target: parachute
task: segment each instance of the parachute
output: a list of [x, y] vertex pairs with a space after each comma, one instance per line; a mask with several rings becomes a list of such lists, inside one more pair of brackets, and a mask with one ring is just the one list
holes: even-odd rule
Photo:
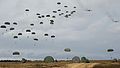
[[38, 18], [41, 18], [41, 16], [38, 16]]
[[42, 15], [41, 17], [44, 18], [46, 16]]
[[56, 18], [56, 16], [52, 16], [52, 18]]
[[58, 11], [61, 11], [61, 9], [58, 9]]
[[35, 14], [38, 15], [40, 15], [40, 13]]
[[11, 27], [10, 30], [14, 30], [16, 29]]
[[40, 24], [43, 24], [43, 22], [40, 22]]
[[36, 38], [33, 39], [36, 41], [38, 41], [38, 39]]
[[29, 24], [32, 26], [34, 26], [34, 24]]
[[15, 39], [19, 37], [17, 36], [12, 37]]
[[69, 6], [64, 6], [66, 8]]
[[46, 17], [50, 17], [50, 15], [46, 15]]
[[10, 25], [10, 22], [6, 22], [3, 24], [7, 25]]
[[15, 22], [12, 24], [17, 25], [17, 23]]
[[20, 55], [20, 53], [16, 51], [12, 53], [14, 54], [12, 55]]
[[107, 51], [109, 54], [111, 59], [113, 59], [112, 56], [112, 52], [115, 50], [113, 49], [107, 49]]
[[71, 49], [69, 48], [65, 48], [64, 51], [67, 52], [71, 52]]
[[78, 56], [74, 56], [72, 59], [72, 62], [76, 63], [80, 63], [80, 58]]
[[57, 11], [53, 11], [53, 13], [57, 13]]
[[62, 4], [60, 3], [62, 2], [57, 2], [58, 5]]
[[29, 11], [29, 9], [25, 9], [25, 11]]
[[44, 36], [48, 36], [48, 34], [44, 34]]
[[115, 50], [111, 49], [108, 49], [107, 52], [113, 52]]
[[37, 34], [34, 32], [30, 33], [33, 34]]
[[52, 35], [51, 38], [55, 38], [55, 35]]
[[90, 63], [90, 61], [85, 57], [81, 57], [81, 62], [86, 63]]
[[50, 20], [50, 24], [54, 24], [54, 20]]
[[54, 58], [51, 56], [47, 56], [44, 58], [44, 62], [45, 62], [49, 63], [54, 62]]
[[22, 35], [22, 33], [18, 33], [18, 35]]
[[5, 25], [1, 25], [0, 27], [2, 28], [6, 28], [6, 26]]
[[106, 11], [106, 14], [111, 21], [116, 23], [120, 21], [119, 20], [115, 20], [110, 13]]
[[26, 30], [26, 32], [31, 32], [31, 30]]
[[73, 8], [77, 8], [75, 5]]

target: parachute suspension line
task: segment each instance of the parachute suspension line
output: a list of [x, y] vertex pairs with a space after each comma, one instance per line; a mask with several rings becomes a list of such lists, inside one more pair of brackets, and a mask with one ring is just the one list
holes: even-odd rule
[[81, 7], [84, 11], [88, 11], [89, 12], [93, 10], [86, 8], [82, 2], [80, 1], [82, 0], [76, 0], [79, 5], [80, 7], [81, 5]]
[[113, 22], [117, 22], [115, 23], [119, 22], [119, 20], [115, 20], [109, 12], [105, 10], [105, 15], [107, 15], [107, 17]]
[[36, 35], [34, 39], [34, 46], [38, 46], [39, 44], [39, 39], [40, 41], [39, 37], [39, 33], [36, 33]]
[[106, 13], [109, 19], [113, 21], [114, 21], [114, 20], [110, 13], [106, 11]]
[[[113, 22], [117, 22], [115, 23], [119, 22], [119, 20], [115, 20], [115, 18], [111, 16], [113, 15], [109, 13], [111, 12], [107, 12], [110, 10], [106, 9], [102, 9], [105, 10], [105, 15], [107, 15], [107, 17]], [[108, 0], [105, 5], [107, 9], [108, 7], [109, 9], [108, 5], [109, 7], [108, 2], [109, 4]]]
[[76, 0], [76, 1], [81, 8], [85, 10], [85, 8], [81, 2], [81, 0]]

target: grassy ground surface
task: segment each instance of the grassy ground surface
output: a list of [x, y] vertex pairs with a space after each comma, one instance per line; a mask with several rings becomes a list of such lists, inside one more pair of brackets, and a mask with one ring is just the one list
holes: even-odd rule
[[98, 61], [91, 61], [91, 63], [75, 63], [62, 61], [62, 62], [47, 63], [36, 61], [38, 62], [28, 62], [24, 63], [20, 62], [0, 62], [0, 68], [120, 68], [120, 63], [119, 62], [117, 63], [113, 63], [110, 61], [100, 60], [96, 60]]

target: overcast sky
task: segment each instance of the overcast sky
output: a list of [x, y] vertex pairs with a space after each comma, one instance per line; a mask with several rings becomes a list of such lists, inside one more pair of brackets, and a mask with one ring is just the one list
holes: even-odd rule
[[[57, 59], [65, 59], [68, 55], [70, 59], [74, 56], [80, 56], [78, 57], [84, 56], [88, 57], [90, 59], [109, 59], [110, 57], [106, 50], [111, 48], [115, 50], [114, 51], [112, 55], [116, 58], [120, 58], [120, 22], [113, 22], [112, 19], [120, 21], [120, 1], [118, 0], [0, 0], [0, 25], [2, 25], [7, 21], [11, 23], [16, 22], [19, 24], [17, 26], [13, 25], [7, 26], [7, 28], [5, 29], [0, 29], [0, 59], [12, 59], [17, 57], [12, 55], [13, 51], [18, 51], [22, 54], [16, 58], [19, 58], [24, 57], [28, 59], [42, 59], [46, 56], [50, 55]], [[63, 10], [60, 12], [65, 12], [66, 10], [71, 11], [77, 11], [71, 17], [67, 18], [63, 16], [59, 16], [58, 14], [59, 13], [55, 14], [51, 11], [59, 9]], [[49, 22], [49, 18], [39, 19], [36, 15], [36, 13], [40, 13], [40, 14], [44, 15], [48, 14], [56, 16], [54, 25], [50, 25]], [[33, 36], [33, 35], [30, 34], [25, 32], [26, 29], [31, 29], [37, 33], [37, 34]], [[16, 33], [21, 32], [24, 34], [17, 39], [13, 39], [13, 36], [18, 34]], [[64, 52], [65, 47], [66, 48], [70, 48], [72, 52], [68, 53]], [[15, 30], [10, 32], [9, 28], [14, 26]], [[32, 23], [36, 24], [33, 28], [28, 25]], [[44, 33], [48, 33], [50, 37], [44, 37]], [[51, 39], [50, 36], [52, 35], [56, 35], [55, 39]], [[45, 23], [42, 25], [38, 24], [41, 20]], [[38, 42], [34, 41], [33, 38], [39, 38]], [[29, 12], [25, 12], [25, 8], [30, 10]], [[86, 9], [91, 9], [92, 11], [90, 12], [86, 11]], [[61, 2], [61, 5], [57, 5], [57, 2]], [[67, 4], [68, 8], [64, 8]], [[75, 6], [78, 8], [73, 8]], [[26, 37], [29, 36], [29, 38]]]

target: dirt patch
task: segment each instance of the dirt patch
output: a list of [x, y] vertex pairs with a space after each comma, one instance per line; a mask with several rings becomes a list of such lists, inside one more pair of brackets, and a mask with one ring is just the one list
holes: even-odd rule
[[93, 68], [94, 66], [100, 64], [98, 63], [76, 63], [72, 64], [68, 64], [67, 67], [70, 68]]
[[120, 64], [116, 63], [112, 64], [99, 64], [94, 66], [93, 68], [120, 68]]
[[100, 63], [76, 63], [72, 64], [69, 64], [68, 63], [67, 68], [120, 68], [120, 64], [118, 63], [108, 63], [104, 64]]

